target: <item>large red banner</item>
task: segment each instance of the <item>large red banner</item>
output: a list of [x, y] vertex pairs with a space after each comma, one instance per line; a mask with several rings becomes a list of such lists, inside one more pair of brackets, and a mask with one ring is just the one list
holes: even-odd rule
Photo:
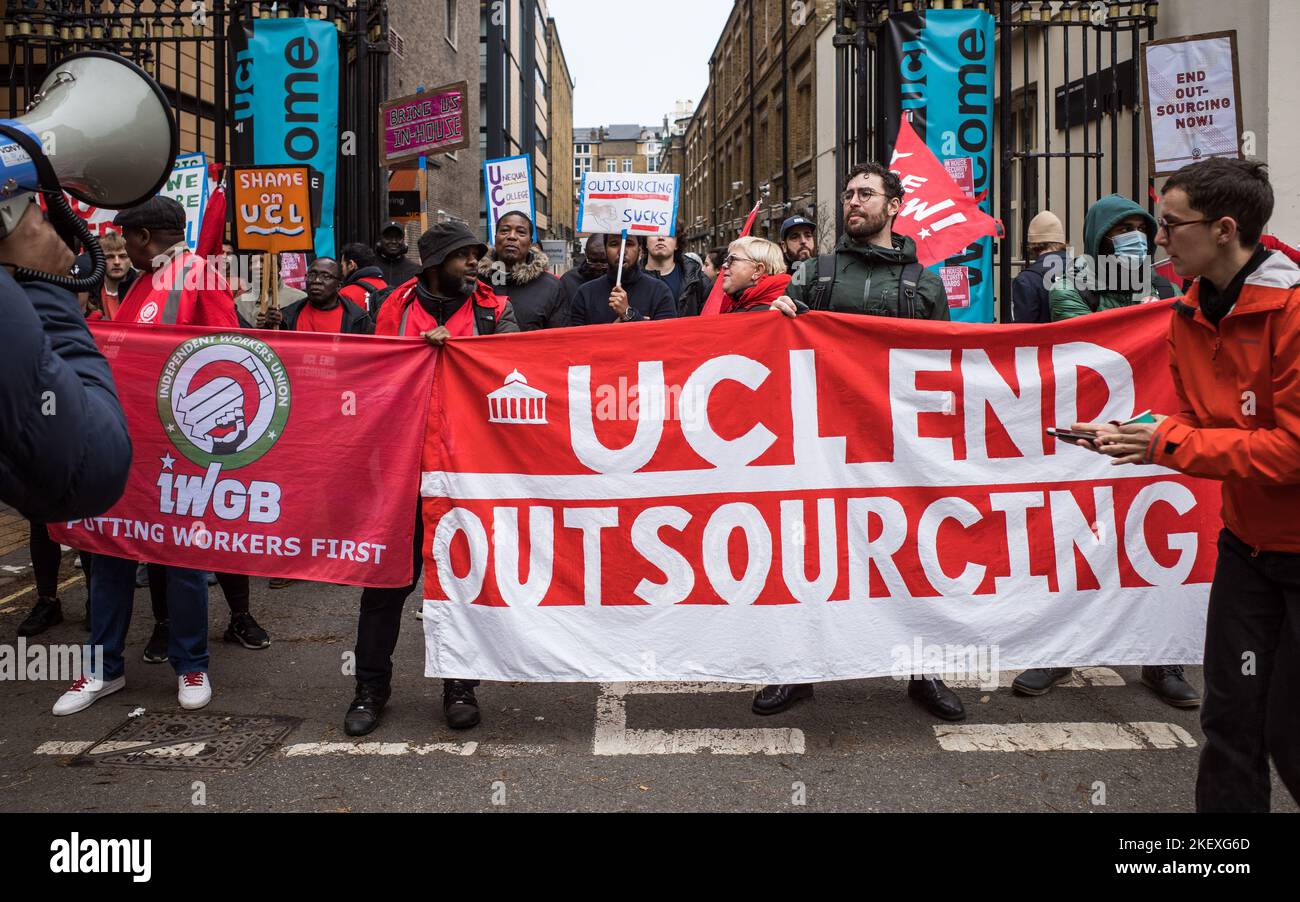
[[1165, 344], [1169, 306], [1152, 305], [1042, 326], [983, 326], [816, 314], [790, 320], [774, 312], [449, 342], [439, 364], [424, 462], [427, 673], [495, 679], [694, 679], [787, 682], [921, 672], [911, 649], [979, 643], [999, 651], [1003, 668], [1198, 661], [1218, 523], [1218, 486], [1155, 467], [1112, 467], [1109, 459], [1047, 436], [1046, 427], [1177, 411]]
[[106, 515], [49, 527], [54, 538], [75, 548], [127, 558], [213, 571], [383, 587], [403, 586], [410, 580], [420, 461], [435, 355], [424, 341], [288, 332], [229, 333], [193, 328], [95, 324], [91, 332], [111, 365], [128, 424], [135, 454], [125, 495]]

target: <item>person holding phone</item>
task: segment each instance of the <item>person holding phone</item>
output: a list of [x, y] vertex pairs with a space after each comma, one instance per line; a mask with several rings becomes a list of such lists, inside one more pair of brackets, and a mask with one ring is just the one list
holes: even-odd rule
[[1200, 717], [1205, 736], [1196, 785], [1197, 811], [1268, 811], [1270, 802], [1269, 755], [1290, 794], [1300, 799], [1300, 545], [1300, 268], [1283, 254], [1260, 245], [1260, 238], [1275, 203], [1264, 163], [1214, 158], [1184, 168], [1169, 178], [1163, 189], [1157, 243], [1168, 252], [1179, 276], [1195, 279], [1185, 298], [1175, 302], [1167, 341], [1179, 412], [1121, 425], [1077, 424], [1072, 429], [1094, 436], [1078, 443], [1112, 457], [1115, 465], [1153, 464], [1223, 483], [1223, 528], [1208, 607], [1204, 661], [1205, 698]]

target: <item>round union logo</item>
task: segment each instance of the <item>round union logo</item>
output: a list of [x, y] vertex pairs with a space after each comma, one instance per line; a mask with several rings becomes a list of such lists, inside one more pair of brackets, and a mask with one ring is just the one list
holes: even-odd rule
[[290, 408], [290, 383], [284, 366], [269, 344], [252, 337], [234, 333], [192, 338], [178, 346], [165, 363], [157, 386], [157, 405], [160, 419], [172, 444], [185, 457], [204, 469], [216, 462], [229, 471], [247, 466], [264, 456], [279, 439], [288, 420]]

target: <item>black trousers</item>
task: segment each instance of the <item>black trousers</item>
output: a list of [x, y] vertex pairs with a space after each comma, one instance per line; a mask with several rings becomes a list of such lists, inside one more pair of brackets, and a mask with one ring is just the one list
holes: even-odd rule
[[1218, 542], [1219, 555], [1210, 596], [1204, 659], [1204, 698], [1200, 714], [1205, 743], [1201, 754], [1196, 789], [1196, 810], [1204, 812], [1267, 812], [1270, 804], [1269, 754], [1290, 794], [1300, 802], [1300, 553], [1261, 552], [1257, 556], [1249, 546], [1225, 529]]
[[[225, 597], [232, 615], [248, 612], [251, 587], [248, 575], [217, 573], [216, 577]], [[166, 569], [164, 565], [147, 563], [152, 610], [156, 621], [167, 620]]]
[[[405, 602], [420, 582], [422, 571], [423, 535], [423, 517], [417, 512], [414, 535], [413, 570], [411, 583], [404, 588], [364, 588], [361, 597], [355, 650], [357, 683], [385, 691], [390, 688], [393, 670], [392, 657], [397, 645]], [[479, 681], [457, 681], [478, 687]]]
[[[62, 559], [62, 552], [60, 544], [51, 538], [44, 524], [29, 521], [29, 549], [35, 580], [38, 597], [49, 598], [56, 598], [58, 594], [58, 577]], [[78, 552], [81, 560], [84, 578], [89, 581], [92, 556], [86, 552]]]

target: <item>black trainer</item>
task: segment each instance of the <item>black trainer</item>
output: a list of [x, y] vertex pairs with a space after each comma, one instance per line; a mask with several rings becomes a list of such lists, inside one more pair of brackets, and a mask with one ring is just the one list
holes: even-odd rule
[[38, 635], [63, 622], [61, 603], [58, 598], [40, 596], [28, 615], [20, 624], [17, 629], [17, 635], [21, 637], [30, 637]]
[[345, 715], [344, 729], [347, 736], [361, 736], [369, 734], [379, 725], [381, 712], [389, 699], [391, 692], [390, 687], [375, 687], [358, 683], [356, 695]]
[[255, 650], [267, 648], [272, 643], [269, 635], [255, 620], [249, 612], [233, 614], [229, 625], [224, 635], [224, 641], [233, 643], [237, 642], [246, 648]]
[[480, 723], [480, 711], [473, 686], [464, 680], [444, 680], [444, 712], [447, 724], [453, 729], [462, 730], [472, 728]]
[[814, 698], [814, 690], [812, 684], [776, 684], [762, 687], [755, 695], [752, 705], [753, 713], [764, 716], [773, 715], [785, 711], [801, 700]]
[[1013, 691], [1018, 694], [1030, 696], [1040, 696], [1049, 692], [1054, 685], [1070, 679], [1073, 673], [1073, 668], [1039, 668], [1023, 671], [1012, 683]]
[[156, 621], [151, 637], [144, 650], [142, 658], [146, 663], [166, 663], [170, 660], [168, 655], [169, 637], [169, 620]]
[[1181, 665], [1163, 665], [1159, 666], [1142, 666], [1140, 681], [1163, 701], [1172, 706], [1183, 708], [1198, 707], [1201, 702], [1201, 694], [1186, 680], [1184, 669]]
[[914, 701], [934, 716], [946, 721], [960, 721], [966, 718], [964, 706], [956, 694], [939, 679], [926, 677], [913, 677], [908, 683], [908, 696]]

